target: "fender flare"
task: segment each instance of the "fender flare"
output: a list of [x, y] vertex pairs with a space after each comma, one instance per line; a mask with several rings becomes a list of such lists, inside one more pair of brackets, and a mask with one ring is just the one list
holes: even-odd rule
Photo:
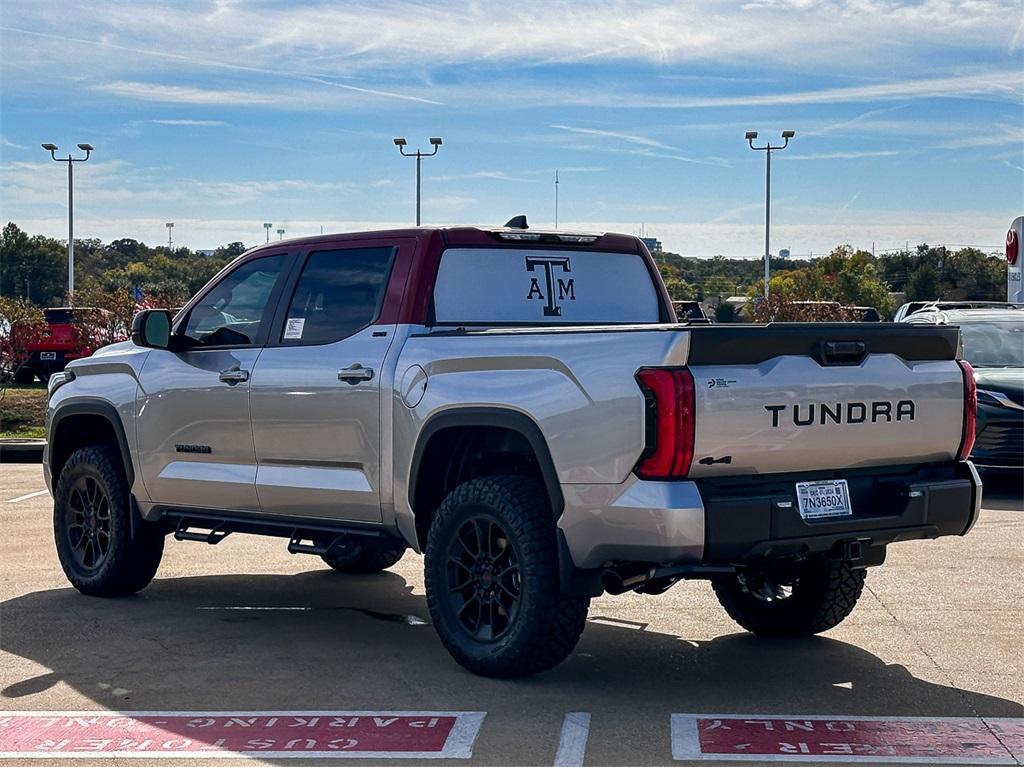
[[[116, 437], [129, 487], [133, 486], [135, 478], [134, 467], [123, 423], [115, 407], [110, 403], [103, 400], [88, 398], [72, 398], [58, 406], [52, 417], [49, 433], [54, 436], [59, 433], [61, 422], [70, 416], [85, 415], [94, 415], [102, 417], [110, 423]], [[55, 444], [50, 444], [48, 458], [50, 473], [54, 475]]]
[[429, 417], [419, 432], [413, 455], [407, 488], [409, 507], [415, 509], [415, 497], [421, 462], [427, 446], [434, 435], [444, 429], [456, 427], [494, 427], [507, 429], [518, 434], [526, 439], [535, 455], [555, 518], [561, 517], [565, 504], [557, 472], [545, 438], [540, 428], [534, 420], [522, 412], [500, 407], [459, 407], [442, 411]]

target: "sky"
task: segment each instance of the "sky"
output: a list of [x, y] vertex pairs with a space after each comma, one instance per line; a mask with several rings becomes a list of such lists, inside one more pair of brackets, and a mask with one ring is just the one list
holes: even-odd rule
[[207, 249], [238, 239], [251, 246], [265, 240], [264, 221], [292, 236], [413, 224], [416, 161], [401, 157], [391, 139], [403, 135], [412, 150], [442, 136], [441, 150], [423, 163], [423, 224], [498, 225], [523, 212], [535, 228], [554, 226], [555, 170], [559, 170], [559, 228], [648, 233], [682, 255], [755, 257], [764, 250], [765, 153], [750, 151], [743, 134], [750, 129], [778, 144], [781, 130], [797, 131], [788, 148], [772, 155], [772, 252], [788, 247], [794, 255], [823, 253], [841, 243], [882, 251], [920, 243], [1000, 247], [1011, 220], [1024, 212], [1024, 8], [1020, 0], [848, 0], [652, 1], [278, 2], [271, 0], [187, 0], [144, 2], [4, 0], [0, 9], [0, 218], [35, 233], [67, 238], [67, 171], [39, 147], [42, 142], [58, 143], [63, 155], [81, 141], [96, 146], [90, 161], [75, 166], [75, 236], [166, 242], [170, 220], [175, 244]]

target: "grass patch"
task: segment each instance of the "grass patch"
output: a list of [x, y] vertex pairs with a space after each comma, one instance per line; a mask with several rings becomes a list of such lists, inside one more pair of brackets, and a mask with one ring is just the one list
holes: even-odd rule
[[12, 385], [0, 388], [0, 437], [41, 438], [43, 433], [47, 394], [45, 385], [37, 384], [24, 386]]

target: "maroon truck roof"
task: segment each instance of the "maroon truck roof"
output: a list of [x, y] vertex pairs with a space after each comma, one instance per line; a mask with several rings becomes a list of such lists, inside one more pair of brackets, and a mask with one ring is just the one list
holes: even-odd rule
[[[560, 231], [500, 227], [413, 227], [396, 229], [319, 235], [267, 243], [247, 251], [239, 260], [277, 253], [307, 252], [316, 249], [360, 243], [373, 246], [391, 244], [398, 249], [378, 323], [383, 324], [428, 324], [431, 298], [442, 252], [449, 247], [518, 247], [534, 249], [573, 249], [636, 253], [644, 258], [659, 294], [664, 322], [676, 322], [670, 298], [651, 255], [638, 237], [619, 233]], [[506, 236], [538, 235], [542, 240], [513, 241]], [[586, 237], [586, 242], [563, 241], [559, 237]]]

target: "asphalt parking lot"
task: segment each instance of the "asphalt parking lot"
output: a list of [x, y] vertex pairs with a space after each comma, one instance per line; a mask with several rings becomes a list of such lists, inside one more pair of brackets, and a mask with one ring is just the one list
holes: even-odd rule
[[[207, 711], [241, 719], [236, 727], [271, 726], [258, 712], [323, 712], [356, 731], [397, 725], [418, 738], [430, 728], [453, 726], [452, 750], [420, 754], [442, 764], [680, 765], [687, 761], [687, 714], [751, 722], [759, 732], [772, 729], [772, 718], [842, 721], [831, 730], [852, 729], [857, 717], [937, 720], [922, 723], [937, 733], [943, 718], [956, 718], [994, 738], [995, 751], [979, 746], [977, 762], [1024, 764], [1024, 723], [1006, 720], [1024, 716], [1022, 629], [1024, 622], [1024, 508], [1018, 488], [1004, 486], [986, 496], [983, 517], [969, 537], [893, 545], [887, 564], [869, 573], [867, 590], [851, 618], [824, 636], [800, 641], [766, 641], [744, 634], [727, 618], [705, 582], [681, 583], [661, 597], [629, 595], [594, 600], [588, 627], [573, 657], [553, 672], [527, 680], [497, 681], [474, 677], [450, 660], [429, 626], [419, 557], [410, 553], [390, 571], [374, 576], [337, 575], [314, 557], [288, 555], [283, 541], [233, 535], [218, 546], [169, 541], [160, 572], [151, 587], [131, 599], [102, 600], [83, 597], [67, 586], [52, 546], [51, 507], [38, 465], [2, 465], [0, 469], [0, 513], [5, 533], [0, 544], [0, 732], [20, 712], [159, 712], [199, 720]], [[801, 743], [794, 731], [792, 750], [773, 759], [827, 761]], [[415, 759], [419, 749], [397, 735], [383, 751]], [[277, 750], [248, 762], [289, 763]], [[50, 764], [69, 758], [56, 737]], [[730, 756], [761, 762], [741, 743]], [[121, 763], [119, 758], [75, 760], [81, 765]], [[942, 757], [925, 749], [914, 760], [934, 763]], [[292, 738], [290, 749], [300, 756], [306, 741]], [[445, 712], [478, 714], [446, 720]], [[129, 765], [152, 761], [141, 753]], [[413, 712], [404, 718], [381, 712]]]

